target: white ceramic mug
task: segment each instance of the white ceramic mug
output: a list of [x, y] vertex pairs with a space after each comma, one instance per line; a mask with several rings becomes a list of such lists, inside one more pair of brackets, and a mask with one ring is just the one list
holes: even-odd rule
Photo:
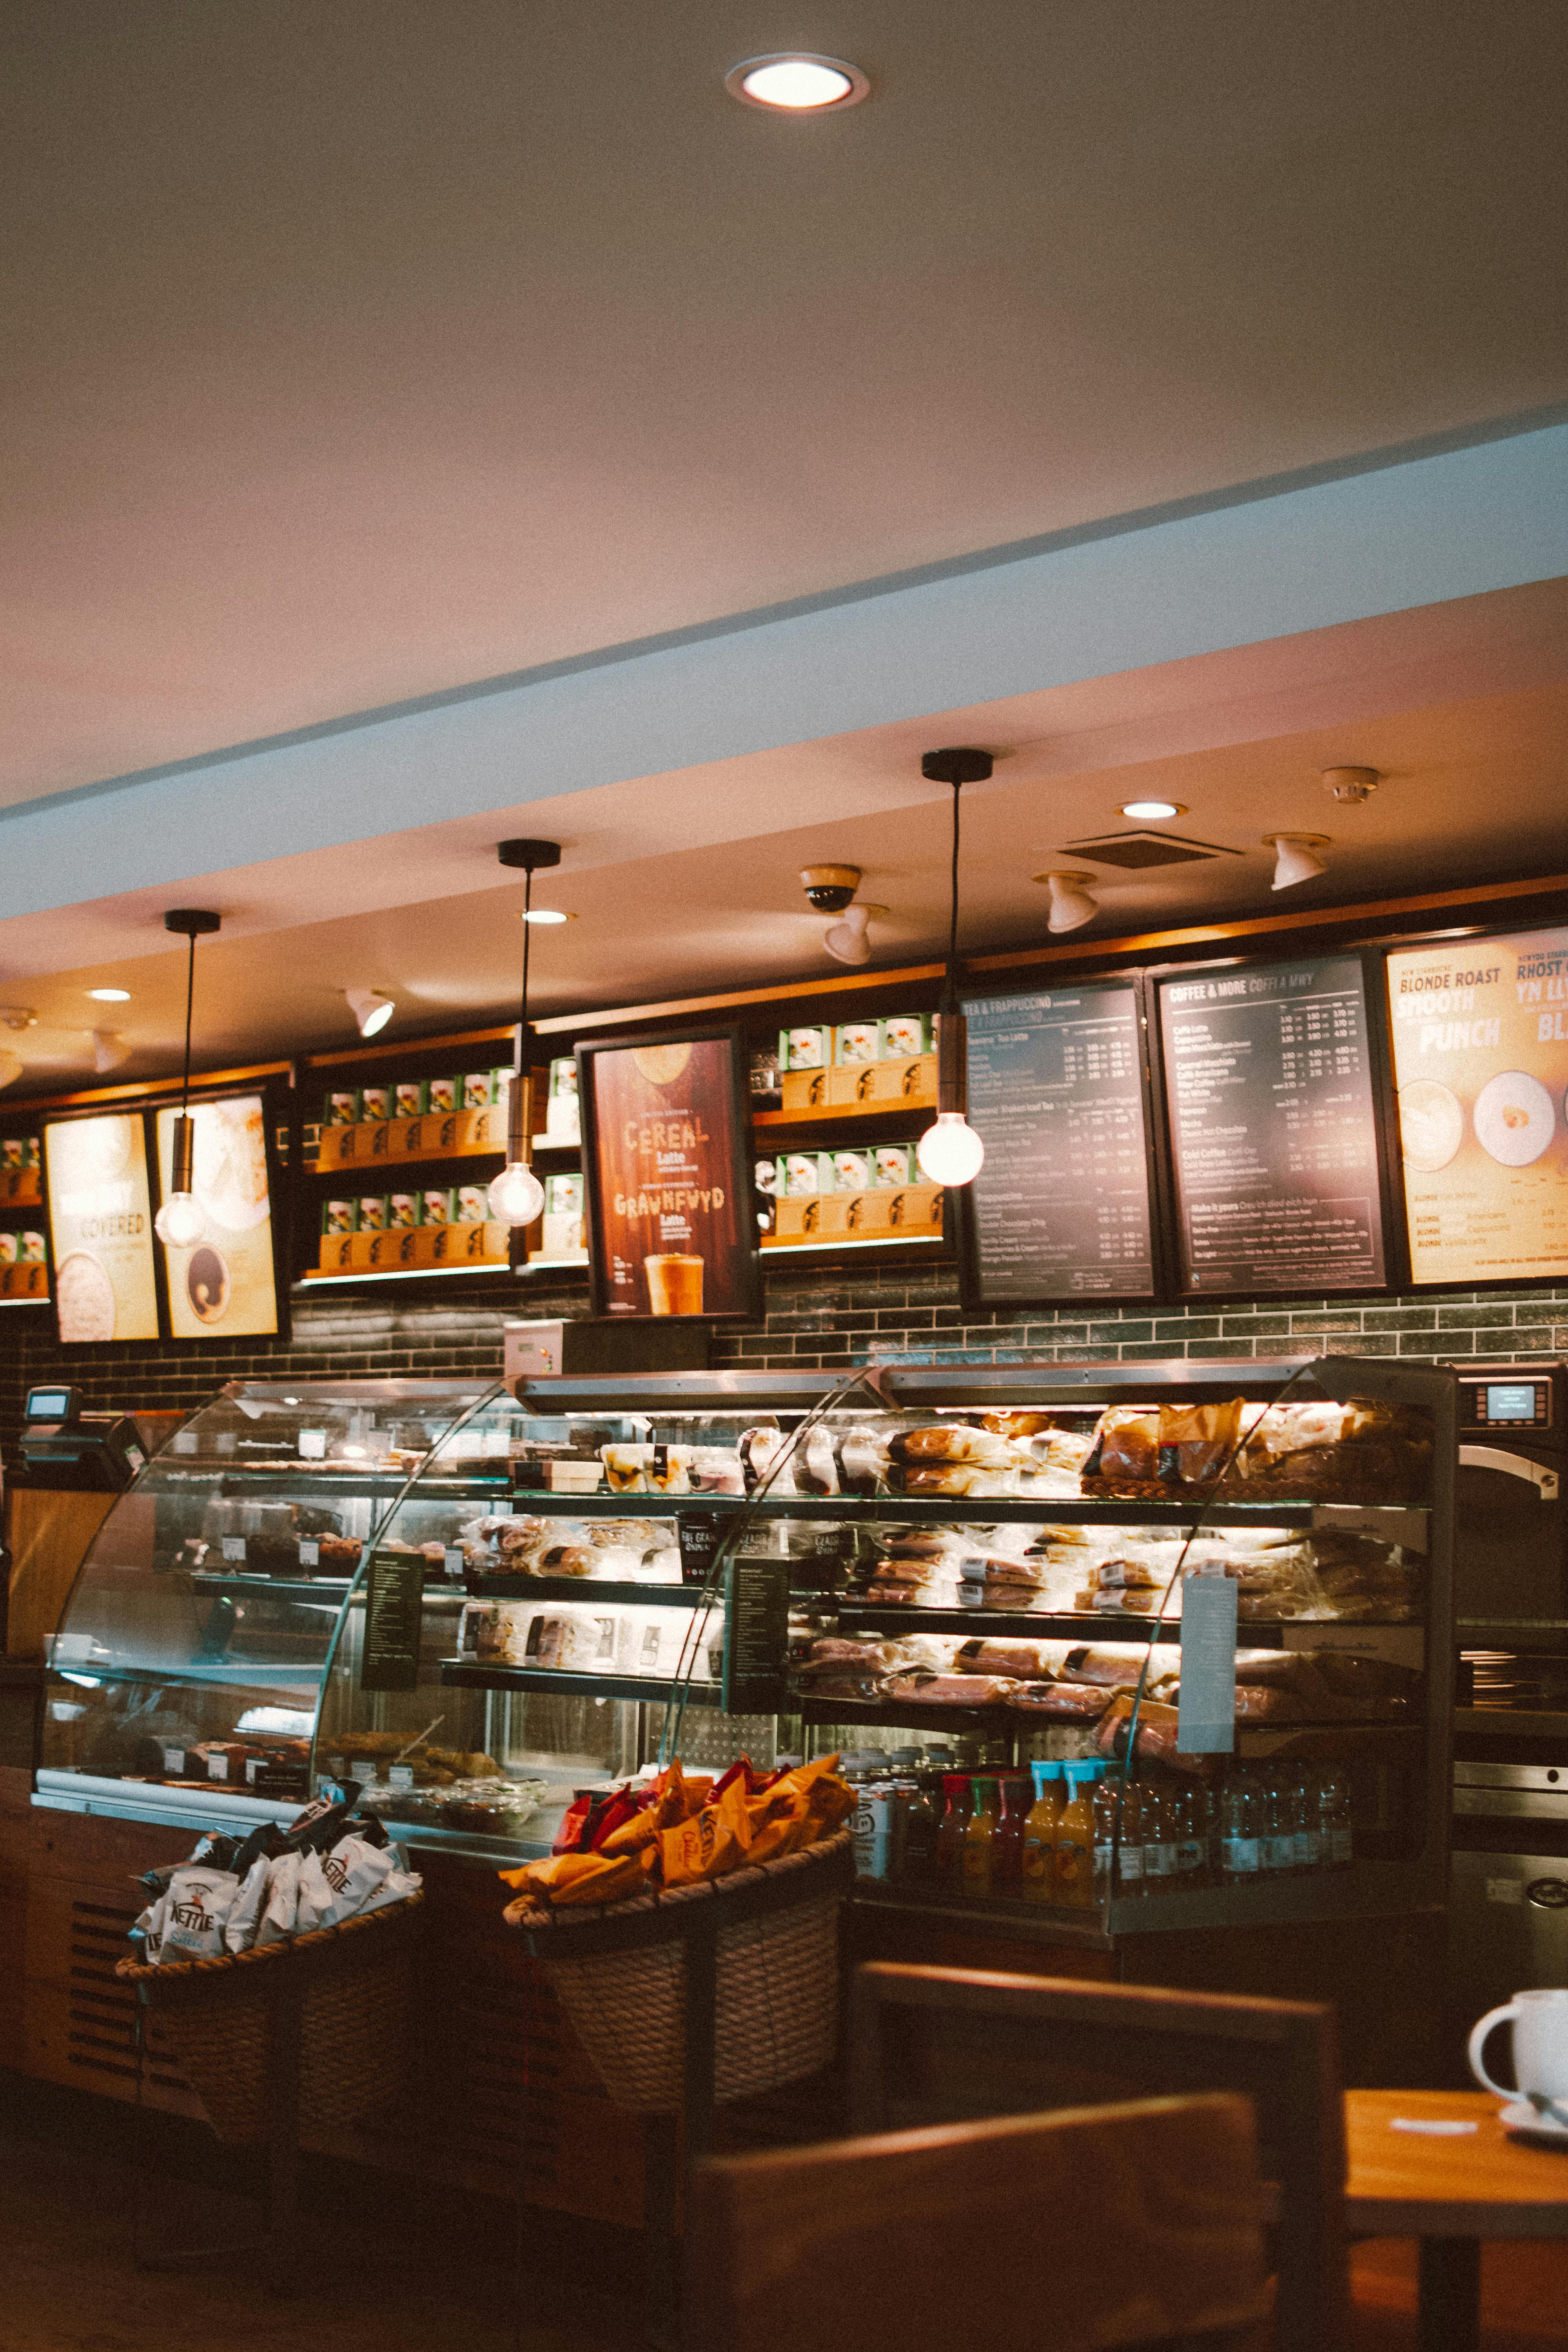
[[[1468, 2062], [1474, 2077], [1488, 2090], [1509, 2100], [1535, 2095], [1554, 2100], [1568, 2100], [1568, 1989], [1550, 1988], [1518, 1991], [1510, 2002], [1487, 2012], [1471, 2031], [1468, 2046]], [[1482, 2051], [1489, 2032], [1505, 2021], [1511, 2021], [1516, 2092], [1494, 2083], [1482, 2063]]]

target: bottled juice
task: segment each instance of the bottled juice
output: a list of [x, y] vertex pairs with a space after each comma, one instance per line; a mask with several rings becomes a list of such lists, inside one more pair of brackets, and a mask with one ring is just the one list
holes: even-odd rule
[[937, 1836], [937, 1875], [942, 1886], [956, 1891], [963, 1885], [963, 1839], [972, 1811], [971, 1784], [966, 1775], [954, 1773], [942, 1776], [943, 1807]]
[[1123, 1783], [1108, 1764], [1096, 1765], [1091, 1793], [1095, 1836], [1094, 1852], [1093, 1900], [1097, 1906], [1110, 1900], [1114, 1893], [1112, 1868], [1118, 1814]]
[[1054, 1844], [1055, 1900], [1062, 1905], [1088, 1907], [1092, 1899], [1095, 1833], [1092, 1801], [1093, 1763], [1068, 1762], [1064, 1769], [1068, 1794], [1057, 1822]]
[[962, 1883], [964, 1895], [971, 1897], [989, 1896], [994, 1888], [999, 1815], [996, 1780], [984, 1775], [974, 1778], [973, 1810], [963, 1832], [962, 1853]]
[[994, 1893], [1016, 1897], [1021, 1893], [1023, 1870], [1023, 1842], [1026, 1819], [1031, 1810], [1032, 1790], [1030, 1780], [1021, 1773], [1009, 1773], [999, 1780], [999, 1819], [994, 1851], [993, 1885]]
[[1054, 1850], [1057, 1820], [1061, 1810], [1063, 1793], [1062, 1765], [1058, 1760], [1035, 1760], [1029, 1768], [1033, 1778], [1034, 1802], [1024, 1822], [1021, 1843], [1022, 1893], [1025, 1900], [1047, 1904], [1054, 1902]]

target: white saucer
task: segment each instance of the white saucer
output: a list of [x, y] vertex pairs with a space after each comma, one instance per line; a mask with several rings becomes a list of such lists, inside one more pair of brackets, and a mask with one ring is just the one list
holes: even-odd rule
[[[1531, 2136], [1568, 2146], [1568, 2125], [1537, 2110], [1526, 2098], [1509, 2103], [1502, 2108], [1500, 2119], [1505, 2130]], [[1558, 2105], [1568, 2106], [1568, 2101], [1558, 2101]]]

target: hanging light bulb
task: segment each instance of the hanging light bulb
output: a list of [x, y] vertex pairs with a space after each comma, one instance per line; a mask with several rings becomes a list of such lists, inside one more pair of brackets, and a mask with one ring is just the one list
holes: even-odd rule
[[488, 1204], [494, 1218], [517, 1229], [536, 1223], [544, 1208], [544, 1192], [529, 1162], [531, 1149], [531, 1118], [529, 992], [530, 949], [532, 929], [531, 900], [532, 872], [560, 865], [560, 845], [541, 840], [517, 839], [498, 845], [498, 855], [503, 866], [525, 870], [525, 903], [523, 910], [523, 957], [517, 1061], [509, 1091], [507, 1164], [488, 1188]]
[[1069, 931], [1091, 920], [1100, 911], [1099, 902], [1082, 887], [1094, 878], [1090, 874], [1076, 871], [1052, 870], [1035, 876], [1033, 879], [1048, 887], [1051, 899], [1047, 927], [1052, 934]]
[[194, 1248], [205, 1233], [205, 1218], [193, 1189], [194, 1123], [189, 1113], [189, 1092], [195, 952], [196, 937], [217, 932], [222, 918], [215, 911], [199, 909], [174, 909], [164, 913], [165, 929], [188, 938], [187, 998], [181, 1112], [174, 1120], [172, 1158], [172, 1185], [154, 1220], [154, 1233], [166, 1248]]
[[959, 793], [963, 782], [988, 780], [994, 765], [991, 755], [974, 748], [951, 748], [924, 754], [921, 765], [926, 779], [950, 783], [953, 793], [950, 906], [950, 935], [946, 974], [941, 1003], [938, 1045], [938, 1114], [936, 1122], [920, 1137], [916, 1154], [922, 1172], [933, 1182], [954, 1188], [971, 1182], [984, 1165], [984, 1141], [966, 1121], [966, 1025], [957, 993], [958, 876], [960, 827]]
[[1271, 888], [1278, 891], [1321, 876], [1327, 870], [1325, 863], [1314, 854], [1317, 849], [1330, 845], [1330, 837], [1313, 834], [1273, 834], [1262, 837], [1264, 845], [1276, 850], [1276, 862]]

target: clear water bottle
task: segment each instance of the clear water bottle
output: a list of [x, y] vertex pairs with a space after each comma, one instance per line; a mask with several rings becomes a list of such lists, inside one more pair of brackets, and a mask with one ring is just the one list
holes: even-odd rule
[[1351, 1787], [1348, 1774], [1342, 1766], [1330, 1766], [1320, 1774], [1318, 1790], [1320, 1867], [1334, 1869], [1349, 1866], [1353, 1859]]
[[1120, 1848], [1117, 1865], [1118, 1893], [1126, 1898], [1140, 1897], [1149, 1891], [1144, 1870], [1143, 1820], [1144, 1784], [1128, 1778], [1108, 1778], [1103, 1785], [1115, 1792], [1115, 1801], [1120, 1809]]
[[1174, 1881], [1184, 1891], [1202, 1886], [1207, 1883], [1207, 1791], [1194, 1785], [1172, 1790], [1166, 1800], [1172, 1841], [1174, 1852]]
[[1312, 1873], [1321, 1866], [1321, 1842], [1320, 1814], [1320, 1792], [1316, 1774], [1306, 1765], [1297, 1767], [1289, 1778], [1292, 1814], [1296, 1872]]
[[1154, 1895], [1173, 1891], [1176, 1884], [1177, 1845], [1172, 1816], [1173, 1796], [1152, 1782], [1143, 1784], [1143, 1863], [1147, 1894]]
[[1093, 1897], [1096, 1906], [1101, 1906], [1110, 1899], [1114, 1891], [1112, 1864], [1115, 1843], [1118, 1811], [1123, 1785], [1119, 1776], [1113, 1775], [1109, 1767], [1100, 1767], [1097, 1771], [1093, 1797], [1093, 1811], [1095, 1833]]
[[1220, 1799], [1221, 1866], [1224, 1882], [1235, 1885], [1256, 1885], [1262, 1872], [1262, 1798], [1258, 1784], [1248, 1768], [1242, 1766], [1227, 1774]]
[[1261, 1788], [1261, 1822], [1260, 1836], [1263, 1871], [1269, 1875], [1289, 1874], [1295, 1869], [1295, 1813], [1290, 1785], [1286, 1775], [1272, 1768], [1263, 1777]]

